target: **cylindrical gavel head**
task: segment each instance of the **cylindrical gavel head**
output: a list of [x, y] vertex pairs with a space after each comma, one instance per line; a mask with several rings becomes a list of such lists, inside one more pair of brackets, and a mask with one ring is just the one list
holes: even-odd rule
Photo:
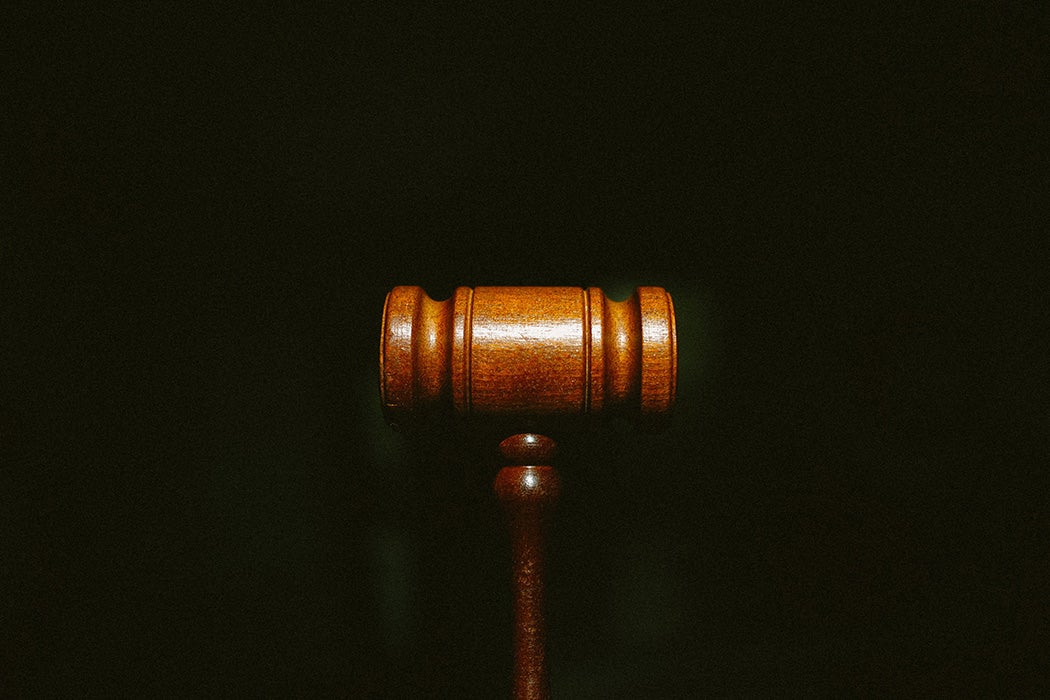
[[671, 296], [659, 287], [638, 287], [630, 298], [622, 302], [609, 301], [600, 289], [564, 287], [459, 287], [449, 301], [432, 301], [419, 286], [399, 286], [386, 295], [380, 356], [382, 405], [388, 422], [400, 426], [434, 414], [450, 414], [469, 418], [524, 419], [557, 422], [577, 417], [624, 416], [652, 424], [671, 410], [675, 397], [677, 368], [675, 322]]

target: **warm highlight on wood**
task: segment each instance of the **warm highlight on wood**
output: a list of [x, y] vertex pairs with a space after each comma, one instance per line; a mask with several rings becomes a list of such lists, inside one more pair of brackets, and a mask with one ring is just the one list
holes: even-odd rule
[[400, 425], [434, 413], [452, 413], [464, 417], [539, 417], [616, 415], [649, 418], [666, 414], [674, 404], [677, 370], [674, 312], [670, 295], [660, 287], [640, 287], [624, 302], [609, 301], [600, 289], [565, 287], [459, 287], [448, 301], [431, 300], [419, 286], [396, 287], [386, 296], [380, 357], [382, 403], [388, 421]]
[[[434, 301], [418, 286], [399, 286], [388, 293], [384, 309], [380, 359], [381, 396], [385, 417], [394, 426], [411, 425], [435, 414], [490, 421], [485, 426], [514, 432], [546, 425], [562, 431], [582, 418], [623, 416], [659, 427], [675, 402], [677, 370], [675, 320], [671, 296], [660, 287], [640, 287], [624, 302], [609, 301], [600, 289], [567, 287], [459, 287], [448, 301]], [[518, 700], [540, 700], [549, 697], [545, 639], [544, 602], [545, 537], [561, 485], [552, 463], [555, 441], [535, 433], [518, 433], [499, 444], [507, 465], [498, 474], [493, 487], [507, 514], [513, 550], [514, 628], [514, 697]]]
[[508, 516], [512, 546], [514, 610], [515, 614], [513, 696], [516, 700], [544, 700], [549, 697], [549, 684], [546, 666], [546, 633], [544, 613], [544, 580], [546, 530], [560, 491], [560, 479], [555, 469], [550, 465], [555, 451], [555, 441], [542, 435], [520, 434], [505, 439], [500, 446], [503, 457], [511, 464], [500, 470], [493, 487]]

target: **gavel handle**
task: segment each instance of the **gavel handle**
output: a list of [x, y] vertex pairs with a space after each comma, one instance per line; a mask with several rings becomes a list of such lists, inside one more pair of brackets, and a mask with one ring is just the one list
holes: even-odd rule
[[546, 700], [549, 696], [549, 683], [546, 665], [546, 629], [544, 615], [545, 549], [546, 531], [561, 486], [556, 470], [549, 466], [508, 466], [500, 470], [495, 482], [495, 491], [504, 505], [509, 521], [513, 561], [514, 633], [514, 654], [513, 697], [517, 700]]

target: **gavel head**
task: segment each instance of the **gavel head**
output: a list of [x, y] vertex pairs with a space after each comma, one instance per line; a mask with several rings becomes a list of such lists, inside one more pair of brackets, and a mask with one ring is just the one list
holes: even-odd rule
[[650, 426], [659, 425], [674, 405], [677, 369], [675, 322], [671, 296], [660, 287], [638, 287], [628, 300], [613, 303], [597, 288], [549, 287], [458, 287], [451, 299], [437, 302], [416, 286], [397, 286], [386, 296], [380, 354], [381, 394], [385, 417], [394, 427], [416, 423], [428, 416], [443, 415], [504, 423], [531, 421], [541, 425], [558, 425], [576, 420], [622, 415]]

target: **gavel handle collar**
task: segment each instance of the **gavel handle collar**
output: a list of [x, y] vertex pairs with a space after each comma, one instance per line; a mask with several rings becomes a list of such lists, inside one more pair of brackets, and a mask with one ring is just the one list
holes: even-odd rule
[[[513, 697], [517, 700], [546, 700], [549, 696], [549, 681], [546, 664], [546, 628], [544, 614], [546, 537], [551, 515], [560, 491], [560, 478], [552, 466], [513, 465], [502, 468], [495, 479], [495, 491], [506, 511], [512, 544], [512, 577], [514, 608], [514, 652]], [[523, 457], [550, 455], [519, 455]]]

